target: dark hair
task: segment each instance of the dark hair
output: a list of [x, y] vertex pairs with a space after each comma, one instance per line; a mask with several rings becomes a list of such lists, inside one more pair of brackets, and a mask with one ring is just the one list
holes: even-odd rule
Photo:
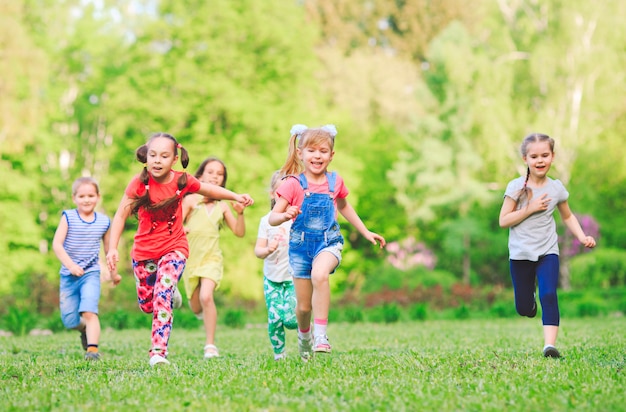
[[[144, 167], [140, 175], [140, 179], [147, 189], [144, 194], [136, 198], [132, 204], [132, 213], [136, 214], [140, 208], [145, 208], [149, 210], [160, 210], [169, 207], [174, 203], [181, 200], [178, 192], [172, 198], [164, 200], [156, 204], [152, 204], [149, 195], [149, 173], [145, 164], [147, 163], [147, 156], [150, 143], [155, 139], [160, 138], [167, 138], [172, 141], [174, 149], [173, 152], [177, 157], [179, 148], [181, 152], [180, 161], [185, 170], [189, 162], [189, 158], [187, 150], [177, 141], [175, 137], [166, 133], [160, 132], [152, 135], [145, 144], [136, 149], [136, 159], [140, 162], [144, 164]], [[177, 184], [179, 192], [187, 186], [187, 173], [183, 173], [179, 178]]]
[[[532, 143], [541, 142], [549, 142], [551, 152], [554, 152], [554, 147], [555, 143], [554, 139], [549, 136], [545, 134], [537, 133], [533, 133], [526, 136], [523, 141], [520, 147], [520, 152], [523, 157], [527, 156], [528, 150], [528, 145]], [[532, 196], [532, 192], [527, 186], [528, 181], [530, 176], [530, 169], [528, 166], [526, 176], [523, 187], [518, 194], [516, 202], [520, 205], [523, 200], [530, 200]]]
[[227, 175], [227, 168], [223, 161], [218, 158], [214, 157], [209, 157], [202, 162], [198, 168], [194, 176], [199, 179], [202, 175], [204, 172], [204, 170], [208, 164], [213, 162], [217, 162], [221, 164], [224, 170], [224, 178], [221, 187], [225, 188], [226, 187]]

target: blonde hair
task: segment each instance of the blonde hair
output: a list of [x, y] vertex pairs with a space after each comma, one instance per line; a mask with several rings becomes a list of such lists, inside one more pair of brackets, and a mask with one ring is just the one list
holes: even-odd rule
[[282, 183], [285, 176], [281, 170], [276, 170], [272, 175], [270, 182], [269, 190], [270, 198], [270, 210], [273, 209], [276, 202], [275, 199], [274, 194], [278, 188]]
[[76, 194], [78, 190], [82, 185], [89, 184], [93, 185], [96, 190], [96, 194], [100, 195], [99, 186], [95, 179], [91, 177], [86, 176], [78, 178], [73, 182], [72, 187], [72, 196], [76, 195]]

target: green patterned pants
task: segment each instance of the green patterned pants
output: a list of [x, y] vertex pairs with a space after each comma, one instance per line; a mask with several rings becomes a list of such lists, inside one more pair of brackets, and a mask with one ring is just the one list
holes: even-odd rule
[[297, 322], [295, 314], [296, 297], [292, 281], [280, 282], [273, 282], [264, 277], [264, 293], [268, 315], [268, 333], [271, 345], [275, 354], [279, 354], [285, 351], [285, 329], [293, 330], [297, 328]]

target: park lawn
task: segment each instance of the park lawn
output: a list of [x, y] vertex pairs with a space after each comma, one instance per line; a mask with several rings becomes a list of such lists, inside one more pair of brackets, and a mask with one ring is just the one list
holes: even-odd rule
[[222, 357], [208, 361], [202, 360], [203, 330], [174, 329], [170, 341], [169, 366], [152, 369], [148, 366], [149, 330], [104, 330], [101, 339], [102, 361], [95, 363], [84, 362], [77, 331], [65, 332], [50, 336], [0, 337], [0, 410], [63, 411], [354, 411], [626, 411], [626, 383], [624, 368], [626, 361], [626, 320], [622, 317], [563, 319], [558, 345], [564, 357], [560, 359], [546, 359], [541, 356], [542, 331], [539, 319], [451, 320], [382, 324], [362, 323], [329, 325], [333, 354], [319, 355], [306, 364], [298, 358], [295, 331], [288, 334], [288, 359], [282, 362], [274, 362], [264, 327], [232, 329], [219, 325], [217, 335]]

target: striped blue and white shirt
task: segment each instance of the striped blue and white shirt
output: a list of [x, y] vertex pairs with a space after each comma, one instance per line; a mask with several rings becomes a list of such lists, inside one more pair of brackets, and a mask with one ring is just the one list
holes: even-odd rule
[[[100, 271], [99, 259], [100, 243], [104, 235], [110, 227], [110, 220], [108, 216], [95, 212], [95, 217], [93, 221], [87, 222], [81, 218], [77, 209], [73, 209], [63, 211], [63, 216], [67, 219], [68, 231], [63, 246], [65, 250], [72, 260], [86, 272]], [[60, 272], [61, 275], [71, 275], [69, 269], [62, 265]]]

